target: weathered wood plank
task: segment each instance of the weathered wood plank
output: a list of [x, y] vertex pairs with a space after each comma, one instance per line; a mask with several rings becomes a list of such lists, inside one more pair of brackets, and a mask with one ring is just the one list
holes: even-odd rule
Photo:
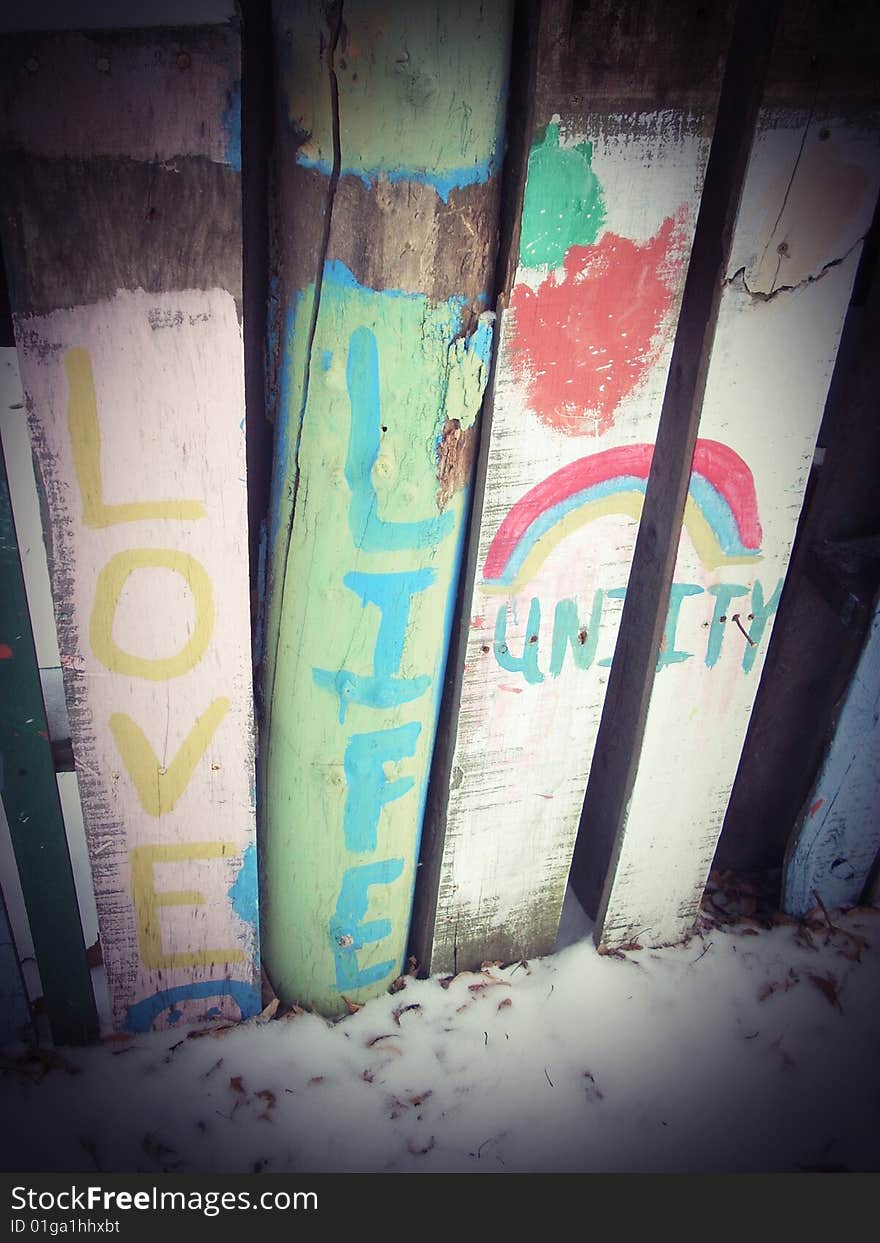
[[33, 943], [38, 959], [47, 1013], [54, 1039], [59, 1043], [86, 1044], [97, 1037], [97, 1021], [51, 752], [7, 481], [4, 455], [0, 448], [0, 793], [9, 829]]
[[[694, 922], [733, 783], [779, 600], [863, 236], [871, 221], [880, 181], [876, 119], [868, 81], [854, 73], [844, 87], [836, 55], [845, 54], [851, 31], [838, 32], [832, 4], [815, 6], [805, 31], [802, 5], [784, 6], [752, 150], [712, 347], [699, 430], [702, 443], [717, 442], [746, 468], [739, 478], [724, 466], [714, 483], [717, 495], [703, 511], [718, 535], [725, 509], [746, 545], [734, 563], [707, 565], [687, 524], [678, 549], [674, 580], [694, 583], [694, 599], [682, 603], [677, 625], [666, 632], [650, 694], [635, 775], [616, 816], [619, 830], [598, 914], [596, 936], [602, 943], [661, 943], [685, 936]], [[584, 811], [584, 834], [604, 807], [600, 777], [594, 772]], [[599, 746], [616, 744], [604, 727]], [[827, 83], [822, 68], [830, 60]]]
[[505, 3], [476, 9], [463, 3], [385, 4], [359, 0], [335, 6], [278, 4], [275, 11], [282, 103], [276, 257], [278, 339], [276, 478], [271, 523], [266, 672], [268, 751], [265, 775], [264, 947], [267, 970], [278, 993], [333, 1013], [386, 988], [403, 966], [424, 801], [461, 550], [477, 418], [488, 373], [493, 324], [484, 313], [492, 287], [511, 6]]
[[877, 605], [863, 652], [837, 722], [836, 730], [818, 778], [790, 842], [783, 883], [783, 910], [801, 918], [817, 905], [817, 896], [828, 907], [857, 905], [880, 847], [880, 611]]
[[694, 22], [692, 5], [648, 4], [621, 14], [616, 4], [581, 6], [559, 0], [542, 6], [536, 69], [534, 129], [522, 213], [518, 266], [502, 322], [473, 585], [464, 609], [468, 634], [447, 770], [436, 774], [423, 866], [438, 894], [436, 911], [426, 909], [415, 934], [418, 958], [430, 970], [451, 970], [550, 951], [554, 943], [645, 485], [709, 147], [729, 22], [726, 5]]
[[256, 875], [241, 323], [241, 217], [237, 34], [231, 26], [195, 30], [24, 36], [4, 41], [5, 139], [11, 150], [3, 193], [3, 226], [13, 281], [16, 336], [43, 499], [62, 666], [115, 1023], [136, 1031], [210, 1013], [250, 1015], [261, 1007], [256, 947]]

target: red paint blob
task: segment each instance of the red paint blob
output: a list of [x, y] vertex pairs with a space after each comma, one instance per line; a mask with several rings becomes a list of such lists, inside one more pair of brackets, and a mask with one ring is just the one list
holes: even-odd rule
[[13, 650], [7, 643], [0, 643], [0, 660], [12, 659], [13, 655]]
[[571, 434], [600, 434], [612, 426], [617, 408], [642, 380], [657, 359], [671, 331], [673, 302], [687, 256], [683, 228], [688, 206], [682, 205], [675, 217], [666, 218], [655, 236], [642, 245], [608, 232], [593, 246], [570, 246], [561, 272], [551, 272], [536, 292], [523, 283], [515, 288], [510, 304], [515, 314], [515, 334], [511, 343], [511, 362], [515, 376], [528, 384], [531, 405], [543, 422]]
[[810, 806], [810, 818], [814, 817], [824, 804], [825, 800], [824, 797], [820, 797]]

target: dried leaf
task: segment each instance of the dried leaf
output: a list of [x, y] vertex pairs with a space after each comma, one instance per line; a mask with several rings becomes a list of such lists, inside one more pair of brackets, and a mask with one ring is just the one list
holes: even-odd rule
[[256, 1097], [265, 1103], [265, 1108], [264, 1112], [258, 1115], [258, 1119], [271, 1121], [270, 1114], [276, 1103], [276, 1098], [275, 1093], [268, 1089], [264, 1089], [255, 1093]]
[[429, 1141], [426, 1146], [420, 1148], [414, 1147], [412, 1141], [408, 1141], [408, 1150], [411, 1155], [426, 1155], [435, 1145], [435, 1137], [431, 1136]]
[[497, 1008], [499, 1011], [503, 1009], [508, 1008], [512, 1006], [512, 998], [508, 997], [504, 997], [499, 1003]]
[[842, 1013], [842, 1008], [839, 1000], [837, 983], [834, 978], [830, 973], [825, 977], [810, 973], [808, 977], [815, 987], [819, 989], [831, 1005], [836, 1008]]
[[399, 975], [392, 983], [389, 987], [389, 993], [394, 994], [404, 989], [406, 985], [408, 977], [405, 975]]
[[434, 1093], [429, 1089], [424, 1092], [416, 1095], [413, 1095], [408, 1098], [411, 1105], [418, 1107]]
[[187, 1033], [187, 1039], [196, 1039], [204, 1037], [216, 1037], [224, 1035], [233, 1030], [237, 1030], [240, 1026], [240, 1024], [225, 1021], [216, 1022], [204, 1027], [192, 1029]]
[[363, 1008], [363, 1003], [354, 1002], [344, 995], [342, 995], [342, 999], [349, 1014], [357, 1013], [359, 1010]]
[[412, 1004], [396, 1008], [392, 1011], [392, 1016], [396, 1024], [400, 1027], [400, 1018], [404, 1013], [416, 1011], [421, 1012], [422, 1008], [419, 1003], [414, 1003]]
[[269, 1022], [274, 1018], [278, 1010], [280, 1003], [278, 998], [274, 997], [255, 1019], [254, 1021], [258, 1024]]
[[235, 1076], [230, 1078], [229, 1085], [232, 1091], [243, 1095], [246, 1091], [244, 1087], [242, 1076]]

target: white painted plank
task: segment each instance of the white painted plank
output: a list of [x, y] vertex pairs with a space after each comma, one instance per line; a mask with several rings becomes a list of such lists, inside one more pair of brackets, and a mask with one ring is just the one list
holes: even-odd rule
[[[539, 131], [530, 162], [519, 267], [501, 329], [485, 487], [458, 719], [455, 725], [436, 916], [430, 953], [431, 969], [456, 969], [487, 957], [508, 959], [552, 950], [604, 696], [643, 486], [654, 438], [708, 150], [707, 117], [715, 103], [712, 98], [699, 109], [589, 115], [560, 127]], [[570, 204], [555, 198], [554, 160], [561, 179], [571, 176], [578, 205], [564, 221]], [[593, 214], [594, 236], [583, 230], [583, 214]]]
[[[233, 1018], [260, 1005], [253, 974], [255, 899], [252, 712], [242, 426], [243, 404], [240, 328], [232, 295], [216, 290], [157, 294], [120, 292], [106, 302], [19, 320], [22, 369], [43, 485], [50, 505], [61, 646], [78, 775], [84, 801], [104, 951], [117, 1025], [150, 1026], [156, 1017], [205, 1012], [205, 996]], [[72, 430], [71, 408], [94, 391], [100, 443], [100, 506], [142, 504], [144, 509], [122, 521], [123, 510], [85, 511], [83, 466], [90, 452], [86, 433]], [[203, 721], [188, 776], [179, 757], [199, 719]], [[151, 764], [167, 780], [157, 806], [148, 794]]]
[[717, 842], [754, 701], [791, 548], [863, 237], [872, 216], [880, 182], [877, 135], [869, 116], [843, 118], [831, 106], [810, 111], [767, 109], [759, 119], [713, 346], [699, 436], [726, 445], [741, 458], [753, 478], [760, 548], [740, 565], [706, 567], [686, 529], [679, 550], [674, 580], [696, 584], [700, 592], [682, 605], [674, 646], [688, 657], [656, 675], [636, 778], [597, 922], [597, 937], [609, 945], [635, 940], [655, 945], [682, 937], [692, 925]]

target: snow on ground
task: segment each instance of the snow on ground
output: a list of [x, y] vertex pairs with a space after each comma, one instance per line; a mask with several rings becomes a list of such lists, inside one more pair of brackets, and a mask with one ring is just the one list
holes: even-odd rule
[[880, 909], [865, 908], [810, 923], [759, 928], [754, 921], [713, 927], [678, 948], [599, 955], [577, 910], [567, 907], [560, 944], [578, 938], [550, 958], [441, 979], [414, 980], [333, 1025], [307, 1011], [199, 1036], [175, 1029], [84, 1050], [61, 1050], [61, 1065], [8, 1049], [0, 1061], [0, 1168], [5, 1171], [330, 1172], [747, 1171], [880, 1170]]

